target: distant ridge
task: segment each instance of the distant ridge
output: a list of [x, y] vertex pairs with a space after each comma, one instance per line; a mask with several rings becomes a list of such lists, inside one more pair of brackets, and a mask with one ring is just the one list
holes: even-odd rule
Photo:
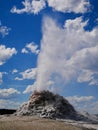
[[11, 114], [15, 113], [17, 111], [14, 109], [0, 109], [0, 115]]

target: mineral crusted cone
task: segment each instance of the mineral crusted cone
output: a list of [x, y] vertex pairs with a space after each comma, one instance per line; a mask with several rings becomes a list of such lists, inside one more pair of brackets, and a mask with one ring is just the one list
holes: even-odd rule
[[76, 112], [73, 106], [63, 97], [48, 91], [43, 91], [41, 92], [34, 92], [30, 97], [28, 102], [23, 104], [17, 111], [16, 114], [19, 115], [27, 115], [34, 116], [32, 115], [46, 118], [53, 118], [51, 119], [58, 118], [72, 118], [70, 119], [74, 118], [75, 120], [76, 116]]

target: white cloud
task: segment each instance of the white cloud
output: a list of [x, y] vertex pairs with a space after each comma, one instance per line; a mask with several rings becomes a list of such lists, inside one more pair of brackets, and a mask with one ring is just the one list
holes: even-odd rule
[[80, 76], [79, 74], [79, 78], [78, 76], [77, 81], [81, 83], [82, 82], [88, 82], [92, 80], [93, 80], [93, 75], [92, 77], [93, 74], [94, 73], [88, 70], [83, 70], [81, 74]]
[[1, 99], [8, 98], [6, 99], [10, 98], [13, 98], [20, 94], [21, 93], [17, 90], [13, 88], [10, 88], [6, 89], [0, 89], [0, 97]]
[[31, 79], [35, 79], [36, 77], [37, 72], [37, 68], [32, 68], [25, 70], [25, 71], [20, 73], [20, 75], [23, 77], [16, 77], [15, 80], [20, 80]]
[[[39, 91], [45, 89], [47, 89], [47, 85], [46, 85], [49, 80], [53, 80], [55, 82], [54, 87], [59, 86], [62, 84], [64, 85], [73, 79], [78, 81], [79, 82], [84, 82], [86, 81], [90, 83], [92, 80], [93, 82], [95, 78], [96, 80], [96, 75], [98, 76], [98, 66], [98, 56], [97, 58], [98, 52], [98, 29], [97, 27], [95, 28], [91, 31], [87, 31], [83, 28], [87, 25], [87, 21], [83, 22], [82, 17], [77, 18], [72, 20], [69, 20], [65, 21], [65, 23], [64, 28], [59, 27], [59, 26], [53, 19], [45, 17], [44, 19], [43, 26], [43, 36], [41, 42], [41, 50], [38, 57], [38, 64], [37, 69], [38, 67], [37, 75], [37, 79], [34, 85], [37, 90]], [[79, 79], [81, 78], [85, 70], [86, 74], [88, 70], [89, 74], [89, 79]], [[93, 80], [92, 78], [93, 76]]]
[[0, 45], [0, 65], [2, 65], [15, 54], [17, 54], [17, 52], [15, 48], [6, 48], [6, 46], [4, 45]]
[[3, 108], [12, 109], [16, 109], [22, 104], [19, 102], [9, 100], [1, 99], [0, 99], [0, 109], [5, 109]]
[[88, 113], [97, 114], [98, 112], [98, 102], [94, 96], [69, 96], [71, 97], [66, 97], [67, 100], [74, 106], [76, 110], [90, 112]]
[[17, 73], [19, 71], [17, 69], [13, 69], [12, 72], [12, 74]]
[[25, 48], [23, 48], [21, 52], [24, 53], [29, 53], [27, 49]]
[[37, 45], [33, 42], [30, 43], [25, 46], [25, 48], [23, 48], [21, 52], [24, 53], [31, 53], [29, 52], [36, 54], [40, 53], [39, 52], [38, 47], [38, 45]]
[[71, 97], [66, 97], [66, 99], [67, 99], [71, 102], [78, 102], [76, 103], [83, 102], [87, 102], [93, 100], [95, 98], [92, 96], [79, 96], [81, 97], [77, 96], [73, 96]]
[[2, 26], [1, 21], [0, 24], [0, 33], [2, 36], [3, 37], [4, 37], [9, 34], [9, 32], [11, 29], [5, 26]]
[[89, 85], [98, 85], [98, 78], [96, 79], [92, 78], [94, 79], [90, 81]]
[[86, 48], [83, 49], [76, 52], [71, 58], [69, 62], [69, 64], [77, 66], [75, 65], [77, 65], [81, 68], [86, 69], [93, 71], [97, 71], [98, 73], [97, 65], [98, 67], [98, 61], [97, 63], [98, 59], [97, 55], [98, 53], [98, 44], [97, 46]]
[[46, 5], [44, 0], [26, 0], [22, 2], [22, 3], [24, 7], [23, 9], [17, 9], [17, 8], [15, 5], [11, 10], [11, 12], [14, 13], [20, 14], [25, 13], [32, 14], [30, 13], [38, 14], [41, 10], [45, 8]]
[[82, 70], [82, 72], [81, 73], [77, 79], [77, 81], [81, 83], [84, 82], [88, 82], [90, 86], [91, 85], [98, 85], [98, 79], [94, 77], [94, 75], [98, 75], [98, 72], [94, 71], [86, 70]]
[[76, 54], [72, 56], [68, 64], [71, 66], [75, 66], [76, 68], [77, 64], [81, 69], [81, 74], [80, 72], [78, 79], [77, 77], [77, 81], [81, 83], [82, 82], [89, 82], [89, 85], [97, 85], [98, 83], [98, 79], [95, 78], [96, 75], [98, 75], [98, 70], [97, 68], [98, 64], [97, 60], [98, 62], [98, 56], [97, 58], [98, 50], [98, 46], [94, 46], [94, 47], [87, 48], [80, 50], [82, 51], [78, 51], [75, 53]]
[[46, 0], [48, 1], [44, 0], [26, 0], [22, 2], [22, 3], [24, 7], [25, 8], [19, 9], [17, 9], [15, 5], [11, 10], [12, 13], [22, 14], [23, 13], [32, 13], [37, 14], [43, 9], [46, 7], [46, 1], [48, 5], [48, 6], [53, 8], [54, 10], [66, 13], [67, 12], [83, 13], [85, 13], [88, 9], [90, 5], [89, 0], [78, 0], [80, 1], [74, 0]]
[[89, 2], [86, 0], [77, 0], [79, 1], [75, 0], [48, 0], [48, 5], [57, 11], [64, 12], [70, 12], [81, 13], [85, 13], [86, 12], [88, 7], [89, 7]]

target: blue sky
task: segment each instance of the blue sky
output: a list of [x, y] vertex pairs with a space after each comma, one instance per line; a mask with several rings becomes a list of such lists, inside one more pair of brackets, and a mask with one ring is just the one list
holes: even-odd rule
[[86, 111], [93, 113], [98, 113], [98, 93], [97, 95], [98, 89], [98, 7], [97, 9], [98, 1], [96, 0], [60, 0], [17, 0], [19, 1], [11, 0], [1, 0], [0, 3], [0, 108], [17, 108], [23, 102], [27, 101], [32, 91], [37, 90], [37, 91], [48, 90], [56, 92], [65, 97], [74, 105], [77, 110]]

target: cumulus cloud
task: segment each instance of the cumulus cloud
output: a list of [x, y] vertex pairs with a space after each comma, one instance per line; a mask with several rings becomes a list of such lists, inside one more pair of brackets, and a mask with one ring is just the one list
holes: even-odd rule
[[0, 65], [2, 65], [15, 54], [17, 54], [17, 52], [15, 48], [6, 48], [6, 46], [4, 45], [0, 45]]
[[10, 88], [6, 89], [0, 89], [0, 99], [3, 99], [8, 98], [6, 99], [10, 98], [13, 98], [20, 94], [21, 93], [17, 90], [13, 88]]
[[0, 33], [2, 36], [3, 37], [4, 37], [10, 33], [8, 32], [12, 29], [7, 27], [8, 26], [3, 26], [0, 21]]
[[81, 83], [82, 82], [89, 82], [89, 85], [97, 85], [98, 83], [98, 79], [94, 77], [96, 77], [97, 74], [98, 76], [98, 68], [97, 70], [98, 62], [97, 64], [98, 59], [97, 55], [98, 51], [98, 45], [93, 47], [83, 49], [79, 51], [76, 52], [75, 55], [72, 56], [68, 64], [72, 66], [76, 66], [78, 65], [81, 69], [80, 71], [82, 72], [80, 73], [78, 79], [77, 77], [77, 81]]
[[36, 54], [40, 53], [39, 52], [38, 45], [37, 45], [33, 42], [29, 43], [24, 47], [26, 48], [23, 48], [21, 52], [24, 53], [31, 53], [29, 52]]
[[37, 72], [37, 68], [32, 68], [25, 70], [25, 71], [20, 73], [21, 77], [16, 77], [15, 80], [20, 80], [31, 79], [35, 79], [36, 77]]
[[32, 14], [30, 13], [37, 14], [44, 8], [45, 8], [46, 4], [44, 0], [26, 0], [22, 2], [22, 5], [25, 7], [21, 9], [17, 9], [17, 8], [15, 5], [11, 10], [11, 12], [14, 13], [20, 14], [25, 13]]
[[89, 1], [85, 0], [78, 0], [80, 1], [74, 0], [48, 0], [48, 5], [57, 11], [64, 12], [69, 12], [82, 13], [86, 12], [89, 6]]
[[84, 68], [82, 69], [87, 69], [93, 71], [98, 71], [97, 67], [98, 65], [97, 61], [98, 59], [97, 55], [98, 53], [98, 44], [97, 46], [86, 48], [83, 49], [76, 52], [75, 55], [72, 56], [69, 62], [69, 64], [74, 65], [74, 66], [79, 65], [79, 67]]
[[[73, 79], [77, 81], [78, 82], [90, 82], [88, 83], [93, 82], [94, 84], [94, 81], [98, 75], [98, 56], [97, 58], [98, 52], [98, 29], [97, 27], [90, 31], [87, 31], [84, 29], [87, 24], [87, 21], [83, 21], [81, 17], [71, 20], [66, 20], [65, 23], [64, 28], [59, 27], [59, 25], [52, 19], [48, 17], [45, 17], [43, 21], [43, 36], [41, 42], [41, 50], [38, 57], [37, 75], [37, 79], [35, 83], [33, 88], [38, 90], [39, 91], [44, 90], [42, 89], [47, 89], [47, 85], [46, 85], [49, 80], [53, 80], [54, 81], [54, 85], [52, 86], [61, 86], [61, 84], [66, 85], [66, 83], [67, 83]], [[83, 72], [88, 73], [88, 77], [83, 77]]]
[[81, 13], [85, 13], [88, 9], [90, 6], [89, 0], [78, 0], [80, 1], [74, 0], [46, 0], [48, 1], [44, 0], [26, 0], [22, 2], [22, 3], [24, 7], [25, 8], [19, 9], [18, 10], [16, 6], [15, 6], [10, 10], [12, 11], [10, 12], [19, 14], [26, 13], [30, 13], [37, 14], [43, 9], [46, 7], [46, 1], [48, 5], [48, 6], [53, 8], [54, 10], [65, 13], [68, 12]]

